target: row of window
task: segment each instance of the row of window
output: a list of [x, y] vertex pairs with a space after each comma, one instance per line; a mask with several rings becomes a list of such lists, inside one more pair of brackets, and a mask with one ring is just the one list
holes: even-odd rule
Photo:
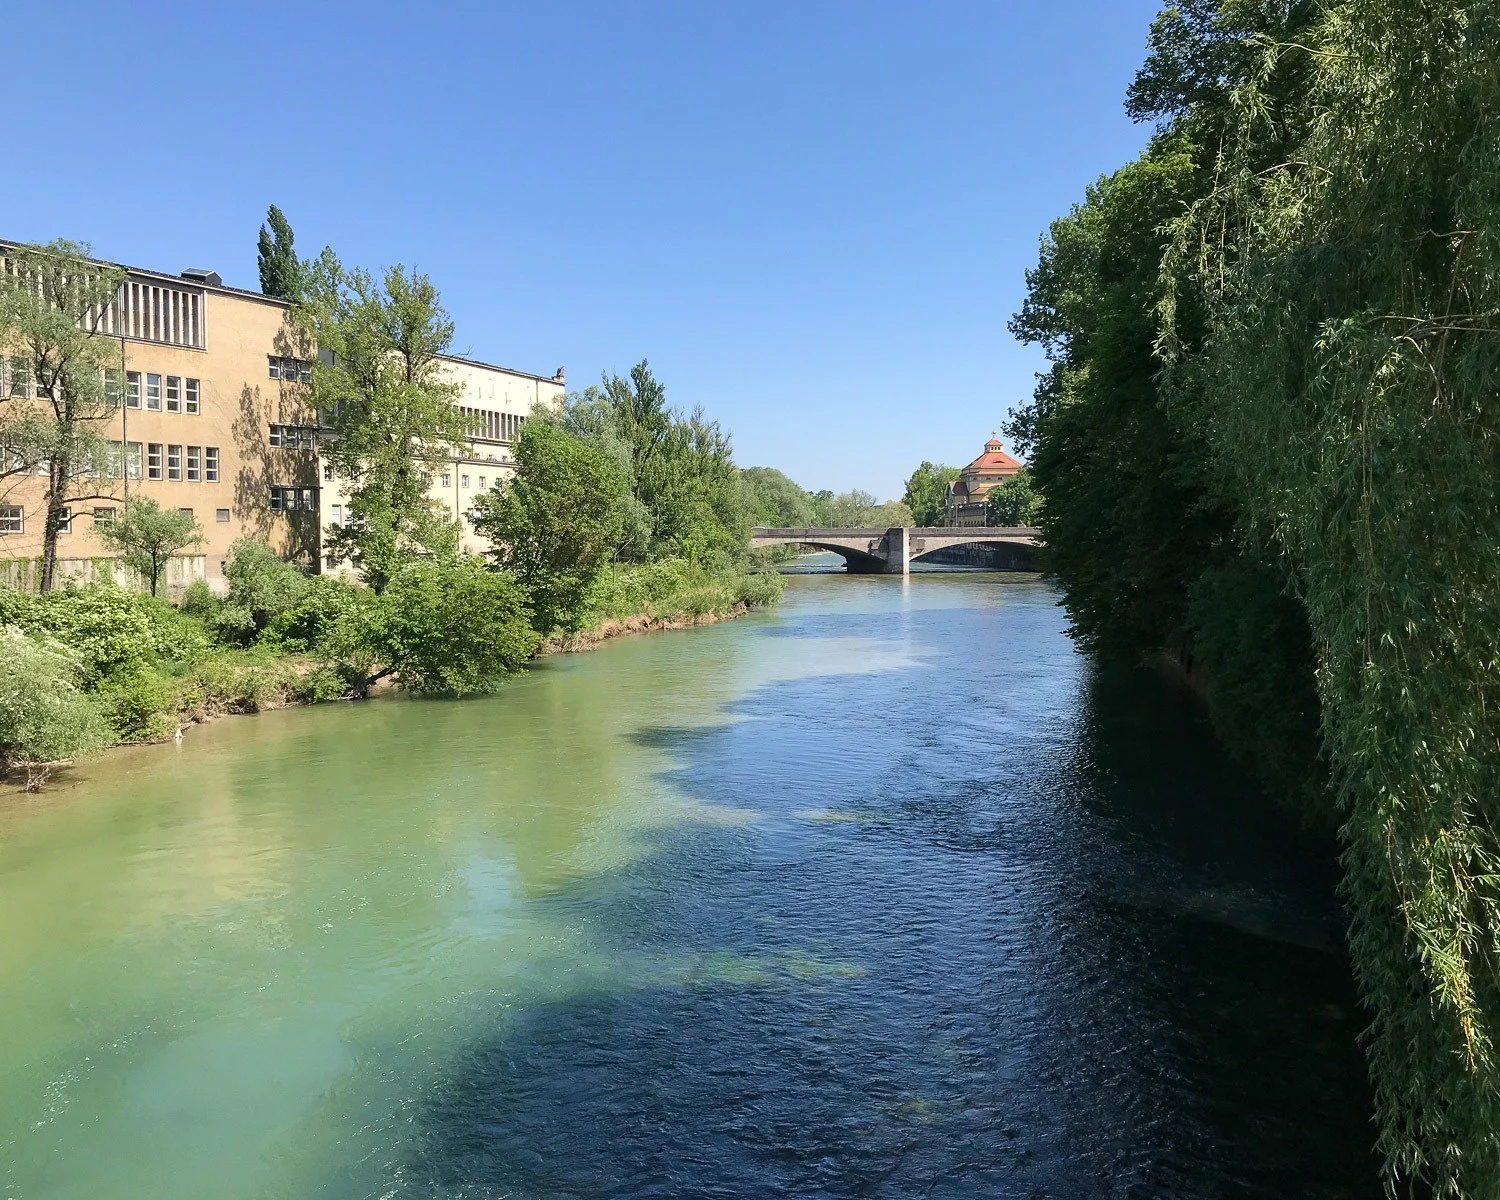
[[305, 449], [315, 449], [317, 428], [309, 426], [271, 425], [269, 443], [272, 448]]
[[[0, 505], [0, 535], [24, 533], [25, 517], [23, 506], [18, 505]], [[91, 515], [95, 526], [113, 524], [118, 510], [112, 506], [93, 507]], [[63, 506], [59, 527], [59, 534], [72, 533], [71, 524], [74, 514], [71, 506]], [[228, 523], [230, 519], [230, 508], [215, 509], [215, 520], [219, 523]], [[192, 517], [194, 509], [181, 507], [178, 511]]]
[[520, 415], [489, 410], [460, 406], [460, 412], [467, 420], [473, 436], [499, 441], [514, 441], [527, 417]]
[[280, 356], [268, 356], [268, 371], [270, 379], [307, 384], [312, 381], [312, 363], [308, 360], [303, 360], [292, 357]]
[[199, 379], [148, 372], [128, 371], [124, 373], [124, 388], [120, 387], [119, 373], [111, 371], [105, 375], [106, 396], [116, 408], [120, 405], [122, 391], [125, 408], [197, 415], [201, 410], [201, 386]]
[[271, 510], [277, 512], [317, 511], [317, 488], [285, 486], [271, 486], [270, 493]]
[[[144, 447], [145, 479], [156, 480], [216, 483], [220, 481], [220, 453], [218, 447], [174, 444], [148, 443], [132, 442], [127, 444], [126, 471], [129, 479], [140, 479], [142, 475], [142, 452]], [[120, 477], [118, 446], [111, 448], [113, 477]]]

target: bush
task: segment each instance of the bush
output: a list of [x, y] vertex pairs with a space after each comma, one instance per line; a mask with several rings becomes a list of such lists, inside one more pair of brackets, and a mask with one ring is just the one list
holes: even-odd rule
[[316, 650], [330, 636], [341, 619], [354, 613], [370, 593], [358, 585], [330, 577], [308, 578], [306, 590], [297, 604], [281, 613], [270, 622], [262, 635], [263, 640], [293, 652]]
[[783, 578], [775, 571], [759, 571], [740, 576], [736, 584], [735, 594], [737, 601], [750, 607], [759, 607], [772, 605], [780, 599], [784, 590]]
[[91, 687], [119, 671], [149, 662], [156, 652], [155, 622], [147, 612], [148, 598], [105, 582], [77, 589], [67, 588], [39, 598], [33, 631], [43, 631], [57, 638], [79, 656], [85, 684]]
[[248, 642], [280, 616], [300, 603], [312, 582], [297, 566], [284, 560], [265, 544], [249, 537], [241, 537], [234, 542], [224, 563], [224, 573], [229, 586], [226, 600], [218, 616], [218, 630], [226, 640]]
[[245, 651], [224, 649], [209, 654], [195, 664], [181, 683], [176, 705], [185, 715], [201, 720], [224, 713], [250, 713], [283, 706], [300, 699], [302, 682], [293, 664], [265, 649]]
[[442, 562], [429, 560], [405, 564], [392, 576], [384, 595], [359, 605], [339, 620], [337, 632], [326, 641], [338, 656], [335, 667], [349, 678], [362, 671], [366, 678], [355, 683], [359, 691], [381, 678], [392, 676], [403, 686], [420, 693], [459, 696], [491, 688], [502, 677], [521, 668], [539, 647], [540, 637], [531, 627], [525, 597], [513, 578], [489, 569], [475, 557]]
[[178, 602], [179, 611], [197, 619], [206, 625], [210, 623], [221, 605], [221, 601], [204, 580], [194, 580], [184, 590]]
[[116, 737], [123, 741], [150, 741], [164, 736], [176, 728], [175, 705], [169, 691], [168, 682], [157, 670], [146, 664], [135, 664], [105, 679], [97, 689], [97, 700]]
[[54, 639], [31, 638], [17, 626], [0, 627], [0, 652], [7, 668], [0, 672], [0, 767], [26, 766], [28, 790], [37, 790], [45, 779], [50, 764], [104, 748], [112, 740], [102, 712], [78, 687], [82, 672], [81, 658]]

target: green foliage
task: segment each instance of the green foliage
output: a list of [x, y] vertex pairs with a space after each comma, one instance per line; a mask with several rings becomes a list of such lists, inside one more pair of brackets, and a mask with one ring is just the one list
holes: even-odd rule
[[149, 595], [158, 595], [162, 574], [169, 560], [181, 550], [201, 541], [201, 531], [190, 512], [162, 508], [157, 502], [147, 497], [134, 495], [127, 498], [117, 519], [107, 524], [96, 525], [96, 533], [105, 545], [119, 553], [123, 561], [147, 582]]
[[274, 204], [269, 207], [267, 217], [269, 229], [264, 224], [258, 232], [257, 261], [262, 294], [289, 301], [297, 301], [302, 294], [303, 272], [302, 265], [294, 250], [294, 236], [288, 220], [280, 209]]
[[234, 541], [222, 567], [229, 587], [224, 602], [213, 617], [225, 642], [246, 644], [303, 600], [312, 583], [298, 566], [283, 559], [268, 546], [247, 535]]
[[431, 476], [448, 467], [470, 432], [457, 403], [458, 387], [446, 378], [439, 356], [450, 348], [454, 327], [429, 278], [396, 265], [378, 282], [368, 272], [344, 269], [329, 250], [307, 270], [301, 318], [322, 351], [330, 352], [332, 362], [318, 361], [313, 370], [313, 401], [332, 423], [335, 436], [326, 444], [325, 457], [349, 487], [348, 523], [328, 529], [325, 543], [332, 553], [356, 562], [366, 583], [379, 593], [402, 563], [414, 555], [452, 556], [457, 550], [457, 526], [427, 493]]
[[269, 647], [255, 647], [248, 650], [218, 649], [198, 660], [178, 683], [172, 707], [189, 720], [205, 720], [226, 713], [250, 713], [294, 703], [304, 698], [304, 684], [295, 664]]
[[111, 739], [101, 711], [79, 688], [80, 665], [76, 656], [54, 639], [31, 637], [15, 626], [0, 627], [0, 653], [6, 665], [0, 673], [0, 767], [28, 767], [27, 787], [34, 791], [46, 777], [46, 765], [102, 749]]
[[29, 631], [50, 634], [76, 654], [85, 684], [92, 687], [116, 672], [150, 664], [157, 652], [155, 622], [148, 612], [152, 599], [105, 582], [79, 589], [71, 588], [51, 593], [37, 606], [34, 626], [28, 626]]
[[1033, 488], [1029, 469], [1023, 468], [1014, 475], [993, 486], [985, 496], [985, 524], [990, 527], [1035, 526], [1040, 518], [1041, 498]]
[[490, 570], [477, 558], [461, 558], [444, 562], [427, 560], [406, 563], [392, 579], [378, 603], [343, 623], [342, 640], [330, 639], [343, 654], [342, 666], [372, 664], [365, 683], [390, 675], [405, 688], [420, 693], [458, 696], [490, 689], [505, 676], [520, 669], [538, 648], [541, 639], [529, 624], [525, 595], [511, 577]]
[[217, 612], [220, 604], [219, 599], [204, 580], [193, 580], [184, 590], [178, 601], [178, 607], [180, 612], [207, 624]]
[[306, 586], [295, 603], [276, 614], [268, 623], [262, 635], [263, 640], [288, 652], [304, 652], [318, 650], [333, 633], [340, 622], [355, 615], [366, 600], [366, 591], [357, 585], [332, 577], [318, 576], [306, 579]]
[[545, 635], [557, 630], [573, 633], [587, 620], [586, 598], [601, 570], [613, 557], [626, 526], [630, 499], [628, 480], [619, 462], [556, 426], [534, 421], [525, 424], [515, 446], [515, 478], [474, 499], [474, 528], [496, 544], [492, 556], [498, 565], [513, 573], [526, 594], [536, 630]]
[[817, 524], [813, 497], [783, 473], [773, 468], [751, 467], [740, 471], [747, 519], [752, 526], [779, 528], [804, 528]]
[[116, 738], [122, 741], [152, 741], [175, 730], [175, 709], [167, 678], [147, 663], [136, 662], [122, 668], [104, 679], [98, 687], [95, 694]]
[[928, 527], [946, 525], [946, 499], [948, 485], [959, 477], [960, 469], [924, 460], [913, 472], [906, 484], [903, 500], [910, 511], [913, 525]]

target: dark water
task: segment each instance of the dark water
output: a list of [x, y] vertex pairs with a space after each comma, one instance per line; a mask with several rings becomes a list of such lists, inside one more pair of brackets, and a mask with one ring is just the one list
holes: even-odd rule
[[0, 1000], [19, 1039], [0, 1051], [0, 1196], [767, 1197], [1377, 1196], [1353, 999], [1325, 847], [1272, 822], [1191, 719], [1131, 681], [1100, 681], [1073, 651], [1051, 589], [1033, 578], [931, 573], [910, 579], [795, 577], [780, 613], [689, 633], [631, 640], [544, 667], [497, 698], [466, 704], [385, 703], [219, 723], [184, 746], [140, 751], [41, 805], [16, 800], [0, 821], [0, 919], [7, 930], [58, 907], [0, 957]]

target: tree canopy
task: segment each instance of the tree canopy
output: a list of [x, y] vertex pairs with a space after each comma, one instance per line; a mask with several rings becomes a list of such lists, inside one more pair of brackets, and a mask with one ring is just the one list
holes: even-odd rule
[[280, 208], [272, 203], [267, 212], [267, 224], [261, 226], [258, 235], [257, 262], [262, 294], [289, 301], [295, 301], [301, 298], [304, 280], [302, 263], [297, 256], [294, 247], [294, 235], [289, 222]]

